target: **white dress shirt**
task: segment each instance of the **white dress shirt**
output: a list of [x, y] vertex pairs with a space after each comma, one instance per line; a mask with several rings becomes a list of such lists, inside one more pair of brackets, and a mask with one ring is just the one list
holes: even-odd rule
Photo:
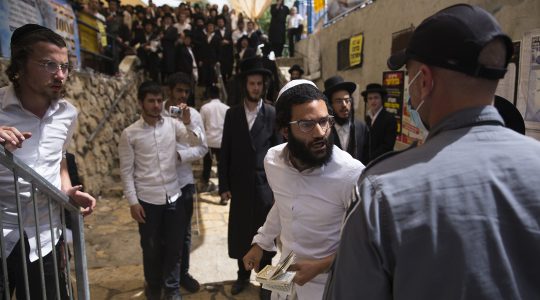
[[335, 128], [339, 138], [342, 149], [346, 151], [348, 147], [349, 140], [350, 136], [350, 124], [348, 121], [346, 124], [340, 125], [336, 123], [334, 125]]
[[368, 115], [369, 115], [371, 120], [371, 124], [368, 124], [372, 126], [375, 122], [376, 119], [382, 110], [384, 108], [381, 106], [378, 111], [374, 114], [371, 113], [371, 110], [368, 111]]
[[289, 15], [288, 18], [287, 23], [288, 21], [288, 29], [298, 28], [302, 23], [303, 21], [303, 17], [299, 14], [297, 14], [293, 16]]
[[212, 148], [220, 148], [221, 146], [224, 122], [226, 112], [229, 108], [229, 106], [223, 103], [218, 99], [213, 99], [206, 104], [202, 106], [200, 111], [207, 139], [208, 146]]
[[235, 45], [236, 45], [237, 41], [244, 35], [247, 35], [247, 33], [246, 31], [234, 30], [232, 33], [232, 40]]
[[250, 131], [260, 110], [263, 104], [263, 100], [261, 99], [260, 99], [255, 110], [251, 111], [249, 109], [245, 102], [246, 100], [244, 102], [244, 106], [247, 120], [249, 129]]
[[[339, 242], [342, 223], [358, 178], [364, 167], [360, 162], [354, 159], [346, 152], [334, 145], [332, 159], [325, 166], [310, 169], [299, 172], [290, 162], [287, 144], [281, 144], [268, 150], [264, 163], [268, 181], [274, 195], [275, 201], [264, 224], [253, 239], [253, 243], [268, 251], [276, 251], [274, 240], [279, 236], [282, 243], [282, 259], [292, 251], [297, 255], [297, 261], [304, 259], [320, 259], [328, 256], [336, 252]], [[303, 286], [294, 286], [299, 300], [321, 299], [327, 277], [326, 273], [317, 276]]]
[[[32, 137], [24, 141], [22, 148], [15, 149], [12, 153], [18, 159], [25, 163], [57, 188], [61, 189], [60, 165], [71, 139], [76, 124], [77, 112], [76, 108], [64, 99], [52, 102], [44, 116], [40, 118], [23, 108], [21, 103], [16, 95], [12, 84], [0, 89], [0, 125], [8, 125], [16, 128], [21, 132], [28, 131], [32, 133]], [[9, 255], [20, 238], [18, 227], [18, 216], [15, 195], [13, 172], [0, 164], [0, 205], [2, 213], [3, 236], [6, 242], [5, 246], [6, 254]], [[55, 242], [51, 242], [50, 224], [48, 214], [48, 202], [45, 196], [37, 192], [37, 199], [40, 229], [39, 230], [42, 255], [46, 255], [52, 251], [52, 246], [56, 244], [61, 234], [60, 221], [60, 208], [53, 202], [52, 218], [55, 235]], [[31, 188], [30, 183], [19, 178], [19, 184], [23, 226], [30, 245], [29, 258], [31, 262], [36, 261], [39, 257], [37, 246], [36, 231], [33, 206], [30, 192]]]
[[181, 194], [176, 168], [179, 153], [177, 143], [188, 142], [193, 145], [200, 144], [203, 138], [201, 130], [190, 123], [187, 127], [178, 120], [170, 117], [163, 117], [153, 126], [146, 123], [142, 117], [124, 130], [120, 138], [119, 149], [120, 167], [124, 193], [130, 205], [136, 205], [139, 199], [149, 204], [162, 205], [176, 201]]
[[[194, 145], [184, 142], [177, 143], [177, 150], [180, 155], [181, 160], [176, 167], [179, 184], [180, 188], [182, 188], [189, 184], [195, 184], [192, 167], [192, 162], [196, 161], [204, 157], [208, 150], [207, 142], [202, 121], [201, 116], [197, 110], [189, 106], [190, 111], [191, 125], [198, 127], [202, 134], [200, 145]], [[164, 109], [161, 115], [170, 116], [168, 111]], [[165, 103], [164, 107], [168, 106]]]

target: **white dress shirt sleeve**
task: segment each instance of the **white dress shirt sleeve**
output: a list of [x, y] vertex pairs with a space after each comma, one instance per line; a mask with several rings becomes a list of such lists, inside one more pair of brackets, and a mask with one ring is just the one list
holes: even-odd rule
[[121, 135], [118, 148], [119, 154], [121, 176], [124, 192], [130, 206], [137, 204], [138, 200], [135, 187], [134, 178], [134, 173], [135, 157], [132, 145], [130, 143], [128, 134], [126, 130], [124, 130]]
[[253, 239], [252, 244], [257, 244], [263, 249], [267, 251], [278, 251], [274, 241], [278, 236], [281, 232], [281, 225], [278, 206], [275, 202], [267, 216], [266, 220], [262, 227], [259, 228], [257, 233]]
[[195, 161], [201, 159], [208, 152], [208, 148], [205, 133], [204, 135], [203, 125], [202, 121], [201, 116], [195, 109], [190, 108], [191, 114], [191, 123], [188, 125], [190, 129], [197, 128], [200, 135], [200, 143], [197, 143], [197, 145], [190, 144], [183, 142], [177, 143], [176, 149], [178, 154], [179, 154], [182, 162], [187, 163]]

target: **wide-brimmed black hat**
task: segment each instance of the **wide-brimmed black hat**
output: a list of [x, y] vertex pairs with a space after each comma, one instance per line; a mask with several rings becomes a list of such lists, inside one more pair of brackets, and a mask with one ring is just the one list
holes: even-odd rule
[[302, 75], [304, 74], [304, 70], [299, 66], [301, 65], [295, 64], [293, 65], [292, 65], [290, 69], [289, 68], [288, 72], [290, 75], [293, 71], [297, 71]]
[[[501, 29], [495, 18], [491, 14], [479, 7], [466, 4], [457, 4], [442, 10], [424, 20], [413, 32], [406, 49], [393, 53], [386, 63], [391, 70], [397, 70], [406, 64], [408, 60], [413, 59], [426, 64], [452, 70], [476, 77], [491, 79], [498, 79], [503, 78], [509, 61], [513, 52], [513, 46], [512, 41]], [[484, 65], [479, 60], [479, 56], [483, 48], [495, 38], [499, 38], [504, 42], [506, 49], [506, 62], [504, 67], [496, 68]]]
[[353, 82], [346, 82], [341, 76], [337, 75], [336, 75], [325, 80], [324, 85], [325, 90], [323, 92], [327, 97], [330, 100], [333, 93], [340, 90], [345, 90], [349, 92], [349, 94], [352, 94], [356, 89], [356, 84]]
[[249, 58], [243, 59], [240, 63], [240, 76], [243, 77], [254, 74], [260, 74], [264, 76], [270, 76], [272, 75], [271, 71], [265, 68], [261, 57], [249, 57]]
[[367, 98], [368, 93], [378, 93], [380, 94], [382, 98], [386, 97], [387, 93], [386, 89], [381, 85], [377, 83], [371, 83], [366, 86], [366, 90], [360, 93], [365, 98]]
[[525, 135], [525, 125], [524, 120], [521, 114], [515, 106], [511, 102], [504, 98], [500, 96], [496, 95], [495, 98], [494, 105], [503, 119], [506, 127], [511, 129], [521, 134]]

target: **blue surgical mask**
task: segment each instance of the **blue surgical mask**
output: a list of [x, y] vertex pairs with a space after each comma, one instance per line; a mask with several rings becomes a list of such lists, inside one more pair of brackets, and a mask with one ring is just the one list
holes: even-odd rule
[[[409, 97], [407, 103], [410, 114], [411, 119], [415, 126], [421, 130], [420, 134], [426, 137], [429, 131], [424, 124], [420, 116], [419, 111], [423, 104], [424, 104], [424, 100], [421, 101], [419, 105], [415, 108], [413, 108], [411, 101], [411, 97]], [[408, 86], [408, 90], [410, 90], [410, 87], [414, 81], [418, 78], [422, 71], [418, 71], [417, 73], [409, 83]]]

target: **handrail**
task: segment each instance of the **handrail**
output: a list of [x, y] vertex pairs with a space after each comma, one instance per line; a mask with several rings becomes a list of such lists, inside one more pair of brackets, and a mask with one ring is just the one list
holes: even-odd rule
[[[15, 178], [22, 178], [31, 184], [33, 189], [35, 188], [45, 195], [49, 198], [49, 215], [50, 213], [50, 202], [51, 200], [62, 206], [63, 209], [67, 209], [70, 213], [73, 239], [74, 255], [78, 299], [90, 300], [90, 296], [89, 283], [87, 271], [86, 253], [84, 241], [84, 234], [83, 219], [79, 208], [71, 203], [69, 197], [57, 188], [10, 152], [5, 150], [4, 146], [0, 144], [0, 163], [13, 172]], [[17, 191], [18, 189], [18, 179], [14, 183]], [[5, 259], [4, 254], [1, 259]], [[33, 196], [35, 202], [34, 193]]]
[[88, 143], [92, 142], [93, 140], [105, 124], [116, 107], [117, 105], [123, 97], [125, 93], [130, 85], [131, 81], [127, 77], [126, 83], [103, 117], [100, 121], [97, 126], [94, 130], [90, 135], [88, 139]]

